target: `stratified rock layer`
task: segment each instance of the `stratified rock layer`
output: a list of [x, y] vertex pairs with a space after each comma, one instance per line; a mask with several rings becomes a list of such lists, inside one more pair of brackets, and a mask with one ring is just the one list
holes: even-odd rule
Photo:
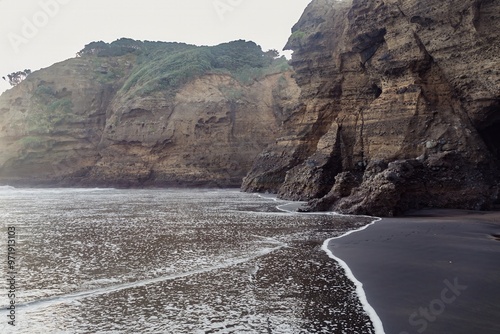
[[301, 105], [285, 123], [287, 134], [259, 156], [243, 185], [244, 191], [276, 191], [283, 199], [310, 200], [310, 209], [333, 210], [349, 213], [389, 216], [424, 207], [450, 207], [472, 209], [488, 209], [497, 201], [500, 149], [500, 2], [495, 0], [448, 0], [444, 1], [416, 0], [356, 0], [350, 1], [314, 0], [294, 28], [287, 47], [294, 50], [292, 64], [296, 72], [295, 78], [302, 90]]
[[[130, 50], [119, 47], [110, 50], [118, 55], [95, 56], [91, 47], [87, 48], [90, 55], [68, 60], [32, 74], [20, 84], [2, 95], [0, 101], [0, 184], [35, 186], [110, 186], [119, 187], [162, 186], [227, 186], [240, 187], [242, 179], [251, 168], [254, 158], [281, 133], [282, 123], [297, 104], [300, 91], [286, 66], [281, 70], [242, 67], [242, 75], [251, 71], [264, 72], [251, 80], [238, 80], [224, 68], [204, 73], [195, 66], [207, 66], [206, 61], [235, 63], [234, 68], [245, 61], [234, 55], [239, 49], [248, 48], [259, 57], [259, 50], [254, 43], [240, 41], [221, 46], [228, 56], [213, 59], [203, 53], [210, 49], [177, 44], [153, 46], [160, 49], [141, 53], [133, 51], [143, 43], [125, 40]], [[164, 65], [170, 49], [181, 54], [174, 60], [182, 64]], [[187, 82], [174, 86], [166, 81], [174, 75]], [[105, 43], [90, 44], [105, 47], [104, 51], [111, 53]], [[152, 82], [155, 75], [160, 78], [158, 83]], [[170, 87], [168, 91], [156, 88], [162, 86]], [[180, 70], [192, 76], [178, 75]], [[151, 60], [148, 52], [156, 57]]]

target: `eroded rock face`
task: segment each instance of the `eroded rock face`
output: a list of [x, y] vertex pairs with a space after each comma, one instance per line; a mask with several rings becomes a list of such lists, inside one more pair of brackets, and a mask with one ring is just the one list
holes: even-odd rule
[[295, 77], [302, 90], [301, 105], [285, 123], [287, 134], [260, 155], [243, 184], [243, 189], [250, 191], [270, 190], [279, 193], [282, 198], [309, 200], [311, 209], [336, 210], [347, 213], [382, 215], [392, 215], [423, 207], [450, 207], [472, 209], [487, 209], [496, 202], [498, 192], [500, 129], [500, 2], [493, 0], [450, 0], [437, 2], [424, 0], [360, 0], [348, 1], [318, 0], [312, 2], [294, 28], [287, 47], [294, 50], [292, 64], [297, 73]]
[[254, 159], [264, 148], [282, 134], [282, 123], [297, 106], [300, 91], [293, 78], [290, 70], [277, 71], [248, 83], [243, 83], [224, 73], [206, 74], [192, 78], [178, 89], [167, 94], [161, 90], [140, 92], [140, 85], [136, 90], [123, 88], [125, 83], [137, 70], [137, 58], [133, 53], [114, 57], [84, 57], [72, 59], [32, 74], [25, 81], [2, 95], [0, 101], [0, 183], [9, 185], [92, 186], [136, 187], [141, 186], [240, 186], [242, 179], [250, 169]]
[[229, 76], [221, 75], [206, 75], [187, 84], [171, 99], [166, 99], [159, 94], [127, 101], [121, 96], [116, 96], [110, 106], [104, 131], [100, 144], [100, 153], [102, 157], [96, 164], [89, 175], [89, 180], [114, 184], [129, 181], [133, 186], [138, 174], [144, 185], [165, 186], [177, 185], [202, 186], [240, 186], [242, 179], [250, 169], [256, 156], [279, 135], [282, 122], [297, 103], [299, 91], [291, 76], [291, 72], [271, 75], [250, 85], [243, 85]]

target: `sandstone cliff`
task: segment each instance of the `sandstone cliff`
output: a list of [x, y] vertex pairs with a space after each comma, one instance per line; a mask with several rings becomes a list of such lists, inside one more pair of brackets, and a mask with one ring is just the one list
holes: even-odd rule
[[32, 73], [25, 81], [0, 96], [0, 183], [14, 185], [103, 186], [154, 186], [181, 185], [240, 186], [242, 178], [249, 170], [255, 157], [281, 133], [282, 123], [298, 103], [299, 91], [285, 59], [275, 59], [273, 54], [265, 53], [252, 42], [237, 41], [213, 47], [198, 47], [186, 44], [141, 42], [123, 39], [109, 45], [101, 42], [88, 44], [78, 57]]
[[347, 213], [382, 215], [392, 215], [424, 207], [450, 207], [470, 209], [488, 209], [497, 201], [500, 151], [500, 2], [496, 0], [448, 0], [444, 1], [416, 0], [314, 0], [294, 27], [287, 48], [294, 50], [292, 65], [296, 72], [296, 79], [302, 91], [301, 104], [285, 123], [286, 134], [259, 156], [243, 185], [245, 191], [272, 191], [287, 199], [310, 200], [310, 209], [331, 209]]

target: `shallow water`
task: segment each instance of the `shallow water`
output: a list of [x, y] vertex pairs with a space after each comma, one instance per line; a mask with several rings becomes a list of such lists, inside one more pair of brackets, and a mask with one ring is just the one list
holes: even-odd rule
[[[229, 190], [119, 190], [81, 189], [21, 190], [2, 187], [0, 191], [0, 244], [7, 244], [8, 227], [16, 227], [16, 330], [7, 323], [7, 289], [0, 294], [0, 333], [312, 333], [373, 333], [370, 320], [363, 310], [356, 294], [354, 284], [346, 278], [343, 269], [321, 250], [322, 241], [369, 223], [369, 218], [302, 214], [280, 211], [276, 206], [285, 202]], [[7, 247], [0, 247], [1, 279], [7, 277]]]

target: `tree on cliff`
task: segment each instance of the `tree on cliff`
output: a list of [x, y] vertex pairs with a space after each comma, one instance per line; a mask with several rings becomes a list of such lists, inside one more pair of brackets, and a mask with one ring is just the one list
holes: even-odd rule
[[77, 53], [77, 57], [80, 57], [88, 55], [96, 55], [99, 57], [106, 57], [121, 56], [126, 54], [131, 53], [137, 50], [141, 50], [143, 46], [142, 42], [126, 38], [122, 38], [109, 44], [102, 41], [92, 42], [88, 44], [81, 50]]
[[270, 59], [276, 59], [280, 57], [279, 52], [275, 49], [270, 49], [263, 54]]
[[93, 55], [97, 54], [102, 51], [106, 50], [110, 46], [108, 44], [102, 41], [97, 41], [99, 42], [92, 42], [88, 44], [81, 50], [77, 53], [77, 57], [81, 57], [87, 55]]
[[31, 75], [31, 71], [30, 69], [26, 69], [23, 71], [18, 71], [7, 75], [8, 81], [5, 76], [1, 78], [3, 78], [6, 82], [7, 80], [11, 86], [15, 86], [17, 85], [25, 79], [30, 73]]

